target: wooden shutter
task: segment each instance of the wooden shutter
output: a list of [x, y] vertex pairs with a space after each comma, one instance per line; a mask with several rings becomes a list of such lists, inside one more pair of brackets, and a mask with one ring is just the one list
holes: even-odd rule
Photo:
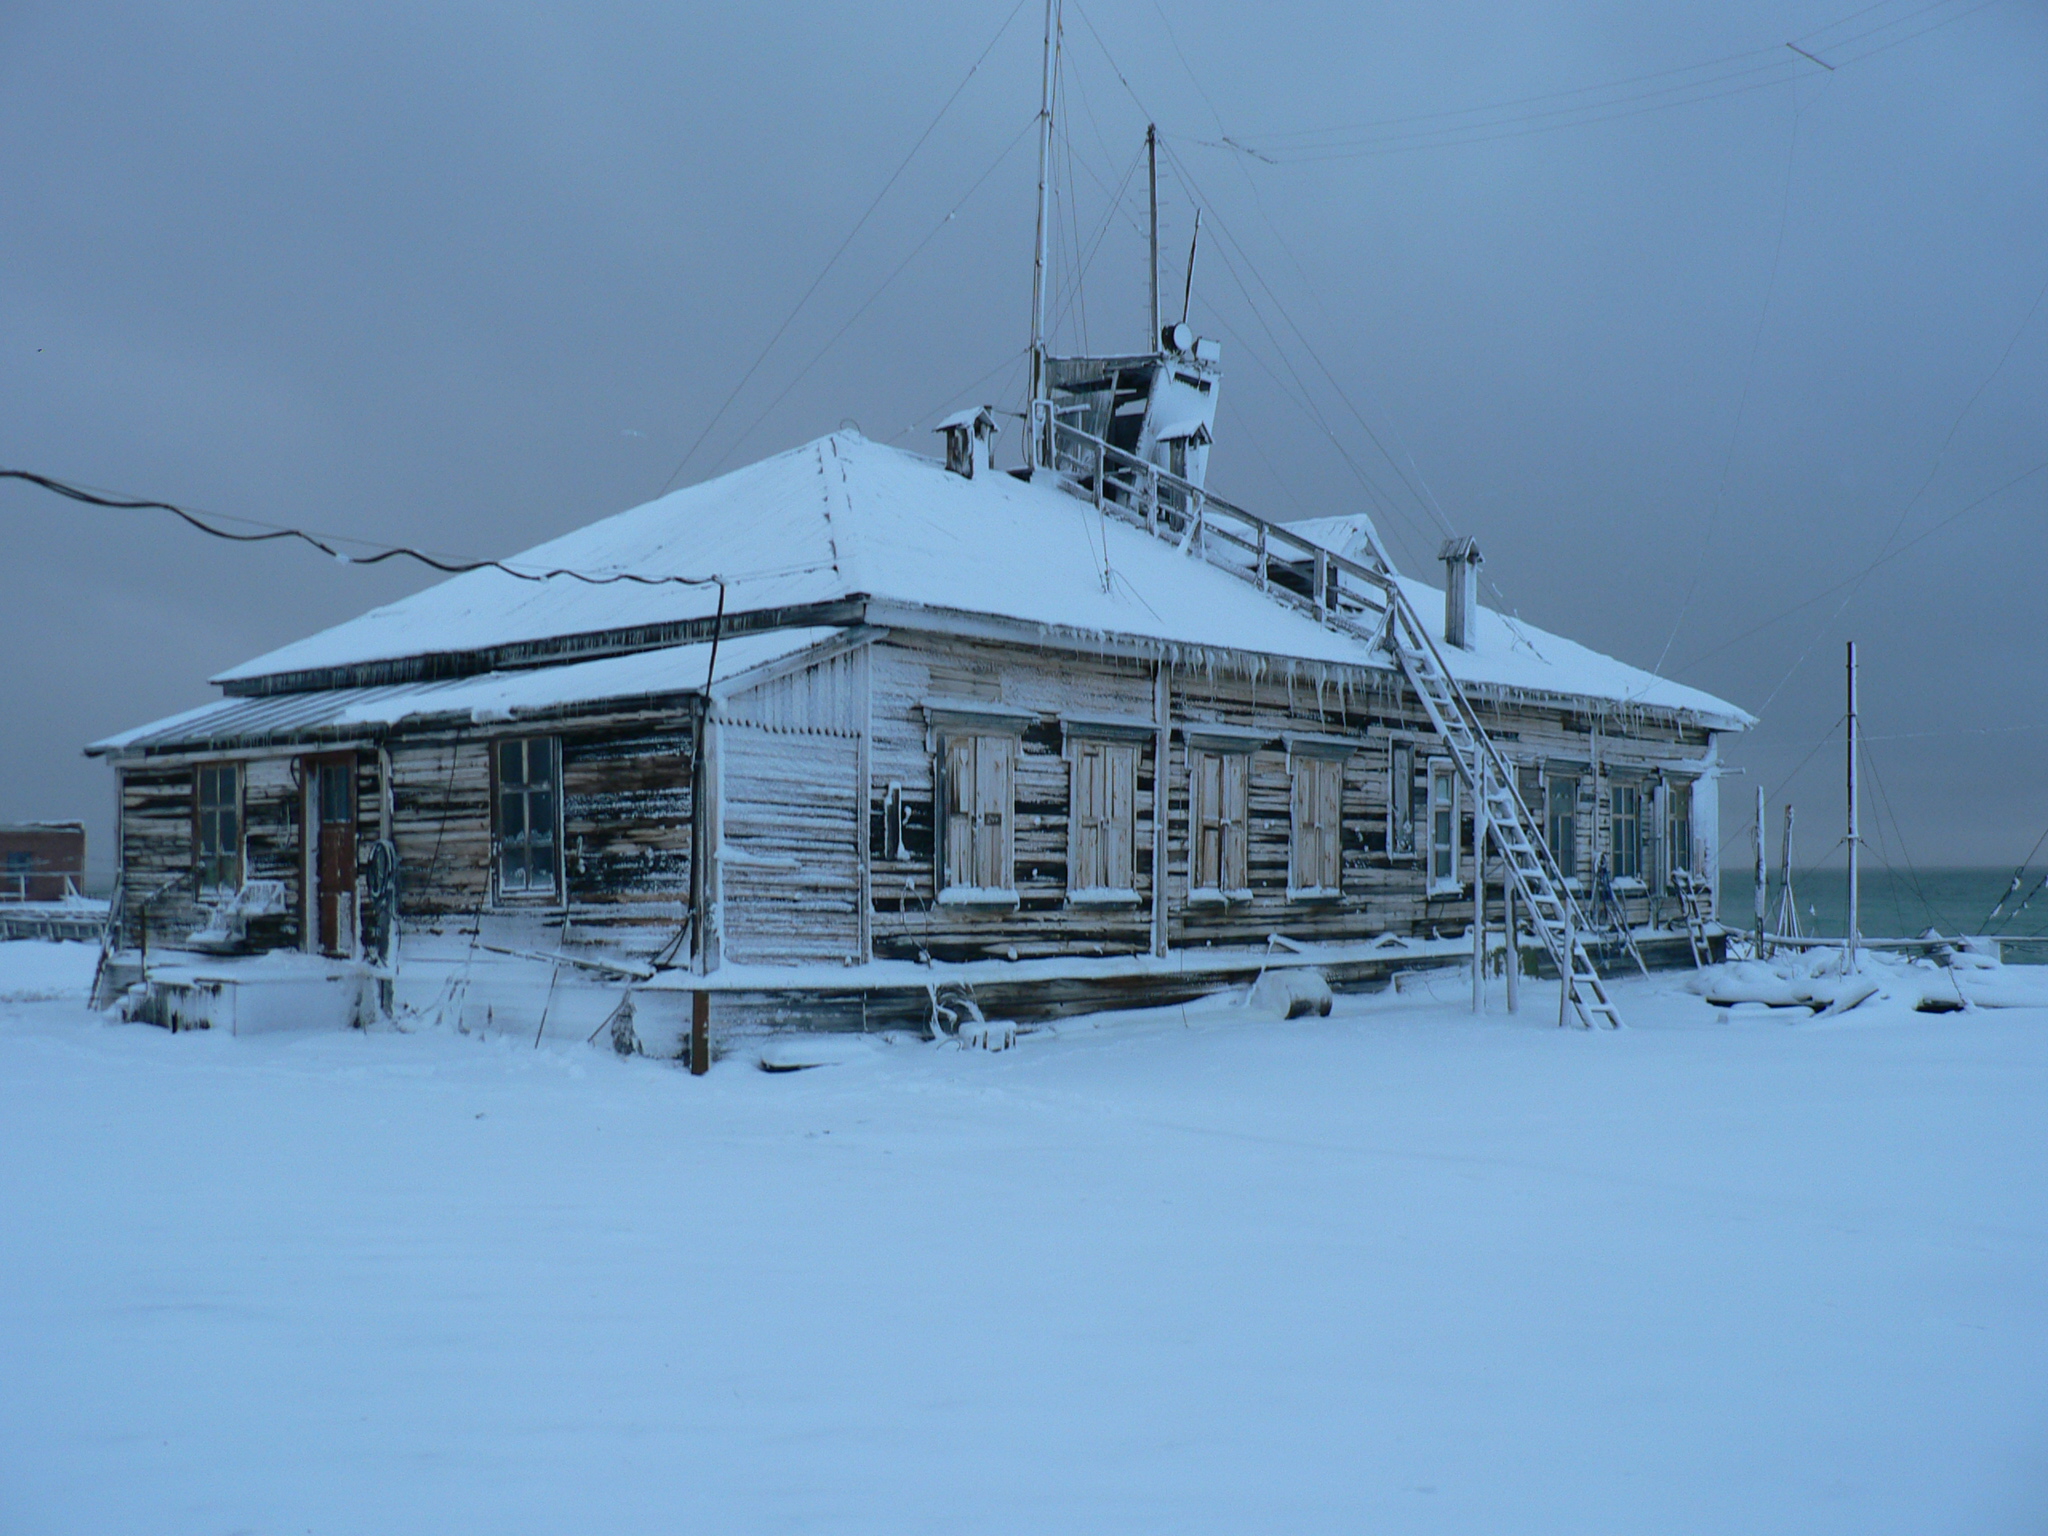
[[1222, 755], [1222, 815], [1223, 883], [1226, 890], [1241, 890], [1248, 887], [1247, 833], [1248, 829], [1247, 802], [1249, 757], [1241, 754]]
[[944, 884], [947, 888], [974, 884], [976, 818], [974, 814], [976, 786], [975, 738], [968, 736], [955, 736], [945, 740], [944, 771], [946, 786], [946, 815], [944, 831]]
[[1317, 885], [1333, 892], [1342, 886], [1341, 850], [1342, 796], [1344, 769], [1343, 760], [1330, 759], [1317, 762], [1317, 822], [1320, 863]]
[[1073, 768], [1074, 775], [1071, 820], [1072, 838], [1070, 884], [1074, 889], [1087, 889], [1108, 884], [1104, 876], [1105, 853], [1104, 842], [1106, 815], [1104, 773], [1104, 746], [1085, 742], [1077, 748]]
[[1223, 796], [1222, 775], [1223, 757], [1215, 753], [1195, 752], [1190, 754], [1190, 811], [1191, 833], [1190, 867], [1192, 883], [1197, 888], [1219, 887], [1223, 884], [1222, 813]]
[[1101, 836], [1103, 864], [1101, 884], [1125, 890], [1134, 886], [1135, 787], [1137, 748], [1129, 745], [1113, 745], [1103, 748], [1105, 813]]
[[1009, 857], [1012, 760], [1008, 738], [974, 737], [974, 842], [972, 883], [986, 889], [1008, 889], [1012, 882]]

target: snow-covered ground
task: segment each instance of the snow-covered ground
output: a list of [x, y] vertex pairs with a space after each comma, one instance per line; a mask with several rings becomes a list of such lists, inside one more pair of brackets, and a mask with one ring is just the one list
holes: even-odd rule
[[[0, 1521], [6, 1532], [827, 1531], [2006, 1532], [2048, 1526], [2048, 1009], [1983, 1009], [1932, 1017], [1879, 997], [1837, 1018], [1712, 1007], [1674, 977], [1619, 985], [1628, 1031], [1556, 1030], [1554, 988], [1530, 985], [1521, 1017], [1471, 1018], [1456, 980], [1281, 1024], [1218, 1005], [1062, 1027], [999, 1053], [907, 1043], [841, 1051], [838, 1064], [773, 1076], [734, 1056], [697, 1080], [667, 1064], [441, 1030], [230, 1037], [109, 1024], [71, 998], [0, 1002]], [[91, 956], [0, 945], [0, 998], [83, 986]]]

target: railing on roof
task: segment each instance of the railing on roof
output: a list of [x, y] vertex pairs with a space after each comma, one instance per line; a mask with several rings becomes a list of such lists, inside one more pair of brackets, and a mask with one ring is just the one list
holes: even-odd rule
[[1374, 645], [1387, 646], [1389, 614], [1400, 605], [1399, 589], [1390, 572], [1347, 558], [1273, 521], [1242, 508], [1130, 452], [1056, 418], [1041, 440], [1049, 442], [1051, 467], [1074, 490], [1091, 498], [1100, 511], [1142, 528], [1238, 576], [1323, 623]]

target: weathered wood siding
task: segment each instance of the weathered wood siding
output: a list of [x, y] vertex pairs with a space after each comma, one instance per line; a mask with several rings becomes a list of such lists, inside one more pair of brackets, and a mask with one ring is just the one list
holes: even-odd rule
[[855, 785], [857, 742], [853, 735], [777, 729], [721, 720], [720, 730], [722, 943], [724, 957], [735, 962], [858, 962], [860, 955], [859, 819]]
[[[175, 945], [208, 920], [194, 878], [196, 859], [194, 811], [195, 773], [199, 762], [218, 763], [231, 759], [212, 756], [164, 758], [123, 766], [119, 773], [121, 805], [121, 942], [140, 943], [145, 904], [151, 945]], [[241, 835], [243, 880], [276, 880], [285, 887], [287, 912], [254, 921], [251, 938], [263, 945], [297, 945], [300, 941], [303, 892], [302, 804], [298, 763], [294, 754], [237, 758], [242, 773]]]
[[[672, 709], [591, 715], [484, 729], [399, 735], [389, 742], [394, 832], [400, 867], [401, 916], [408, 921], [434, 921], [479, 911], [495, 905], [491, 752], [496, 742], [511, 737], [555, 736], [560, 742], [561, 870], [567, 913], [578, 930], [645, 927], [671, 932], [684, 920], [690, 898], [693, 827], [694, 719], [686, 703]], [[561, 900], [509, 904], [563, 908]]]

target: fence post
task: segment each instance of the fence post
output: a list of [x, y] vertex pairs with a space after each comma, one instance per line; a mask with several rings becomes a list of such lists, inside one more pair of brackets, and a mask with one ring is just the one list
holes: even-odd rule
[[702, 1075], [707, 1073], [710, 1061], [709, 1022], [709, 993], [705, 989], [692, 992], [692, 1015], [690, 1069], [691, 1075]]

